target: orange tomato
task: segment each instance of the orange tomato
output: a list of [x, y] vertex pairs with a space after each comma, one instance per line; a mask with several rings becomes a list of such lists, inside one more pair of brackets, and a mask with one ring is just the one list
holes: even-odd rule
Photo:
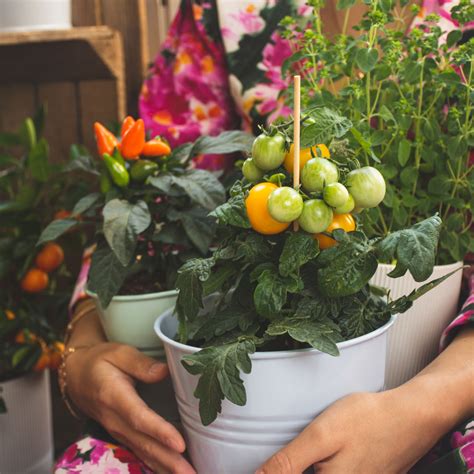
[[49, 283], [49, 278], [47, 273], [40, 269], [36, 268], [30, 268], [27, 272], [21, 281], [21, 288], [25, 291], [31, 293], [38, 293], [46, 289]]
[[34, 371], [38, 372], [42, 371], [46, 369], [50, 366], [50, 362], [51, 362], [49, 353], [45, 351], [40, 355], [40, 356], [35, 365], [33, 368]]
[[[302, 170], [305, 164], [312, 158], [313, 158], [312, 154], [317, 157], [329, 158], [330, 154], [329, 150], [326, 145], [322, 144], [318, 144], [311, 148], [307, 148], [300, 150], [300, 170]], [[284, 166], [288, 173], [293, 174], [294, 158], [294, 145], [292, 144], [288, 152], [285, 157]]]
[[245, 201], [247, 213], [251, 226], [255, 231], [265, 235], [269, 235], [281, 233], [289, 227], [290, 223], [281, 223], [272, 218], [268, 210], [268, 201], [269, 195], [278, 187], [275, 183], [263, 182], [252, 187]]
[[64, 253], [62, 247], [55, 243], [51, 242], [51, 243], [46, 244], [44, 248], [40, 251], [36, 258], [35, 262], [38, 268], [48, 273], [55, 270], [61, 265], [64, 260]]
[[64, 351], [65, 347], [63, 343], [59, 341], [56, 341], [50, 346], [49, 351], [50, 362], [49, 363], [49, 367], [53, 369], [58, 369], [61, 363], [62, 358], [62, 354]]
[[8, 309], [6, 309], [5, 312], [6, 318], [11, 321], [12, 320], [14, 320], [16, 316], [14, 312]]
[[56, 220], [65, 219], [71, 216], [71, 212], [63, 209], [59, 209], [54, 215], [54, 219]]
[[38, 339], [36, 335], [30, 331], [28, 330], [20, 330], [16, 335], [14, 339], [15, 342], [19, 344], [32, 343], [37, 341]]
[[[354, 231], [356, 228], [356, 224], [354, 219], [351, 214], [347, 213], [348, 214], [335, 214], [332, 222], [326, 230], [326, 232], [330, 233], [336, 229], [342, 229], [348, 232]], [[322, 233], [317, 233], [319, 234], [314, 234], [314, 238], [318, 241], [320, 250], [323, 250], [334, 246], [337, 242], [332, 238], [327, 236]]]

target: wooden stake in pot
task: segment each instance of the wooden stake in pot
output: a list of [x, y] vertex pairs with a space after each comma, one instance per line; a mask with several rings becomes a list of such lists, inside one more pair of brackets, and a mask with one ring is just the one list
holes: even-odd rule
[[[294, 110], [293, 114], [294, 118], [294, 127], [293, 150], [294, 153], [293, 158], [293, 186], [295, 190], [299, 190], [300, 186], [300, 126], [301, 106], [300, 108], [301, 100], [301, 87], [300, 76], [297, 75], [293, 77], [294, 83]], [[299, 227], [297, 220], [293, 224], [294, 231], [298, 231]]]

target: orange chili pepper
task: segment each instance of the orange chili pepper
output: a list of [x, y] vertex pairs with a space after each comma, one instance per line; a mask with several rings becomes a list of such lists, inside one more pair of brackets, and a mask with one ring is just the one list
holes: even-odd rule
[[135, 123], [135, 121], [133, 117], [129, 116], [127, 116], [123, 121], [121, 129], [121, 135], [122, 139], [132, 127]]
[[156, 138], [147, 142], [146, 142], [144, 147], [141, 153], [146, 156], [157, 156], [168, 155], [171, 153], [171, 149], [169, 145], [165, 142], [159, 138]]
[[94, 122], [94, 130], [97, 144], [98, 154], [102, 157], [104, 153], [112, 154], [114, 149], [118, 144], [116, 137], [108, 129], [98, 122]]
[[122, 139], [121, 148], [121, 153], [123, 158], [131, 160], [132, 159], [138, 159], [140, 154], [144, 148], [145, 142], [145, 128], [143, 120], [139, 119], [133, 125]]

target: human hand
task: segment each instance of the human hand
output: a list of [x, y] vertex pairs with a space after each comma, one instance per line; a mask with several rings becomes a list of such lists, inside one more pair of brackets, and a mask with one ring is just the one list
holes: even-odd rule
[[67, 390], [70, 397], [80, 410], [100, 423], [113, 437], [133, 451], [138, 457], [157, 473], [196, 474], [194, 470], [181, 454], [185, 449], [184, 439], [174, 426], [165, 420], [148, 407], [135, 391], [135, 382], [155, 383], [164, 379], [168, 374], [167, 366], [144, 355], [132, 347], [119, 344], [102, 342], [76, 352], [70, 355], [67, 360]]
[[268, 460], [257, 472], [257, 474], [300, 474], [312, 465], [317, 473], [332, 474], [349, 473], [380, 474], [405, 473], [432, 447], [443, 433], [444, 427], [433, 424], [425, 398], [414, 397], [412, 392], [402, 388], [380, 393], [361, 393], [350, 395], [336, 402], [314, 420], [298, 437]]

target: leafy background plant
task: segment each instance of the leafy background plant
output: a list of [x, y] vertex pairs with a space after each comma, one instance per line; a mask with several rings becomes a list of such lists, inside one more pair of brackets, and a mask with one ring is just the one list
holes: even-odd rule
[[63, 236], [58, 243], [64, 249], [65, 263], [49, 275], [50, 281], [48, 288], [40, 293], [29, 293], [22, 290], [21, 281], [28, 269], [35, 265], [34, 260], [41, 248], [36, 245], [41, 231], [57, 212], [71, 209], [74, 201], [88, 192], [88, 186], [74, 176], [63, 173], [66, 167], [50, 162], [48, 143], [41, 135], [45, 118], [45, 110], [40, 108], [34, 117], [25, 119], [17, 133], [0, 133], [0, 381], [23, 375], [33, 369], [47, 346], [58, 340], [67, 320], [67, 305], [71, 295], [79, 265], [84, 236], [74, 231]]
[[[408, 6], [408, 0], [365, 0], [367, 10], [353, 36], [347, 33], [348, 20], [357, 0], [339, 0], [338, 8], [344, 11], [344, 32], [331, 39], [323, 33], [320, 15], [324, 0], [311, 0], [307, 3], [313, 8], [313, 15], [299, 23], [289, 16], [282, 23], [284, 36], [290, 40], [294, 53], [283, 66], [284, 71], [298, 71], [302, 76], [302, 97], [306, 107], [326, 105], [333, 108], [352, 121], [354, 128], [349, 147], [361, 152], [361, 162], [377, 167], [387, 180], [387, 192], [383, 205], [363, 214], [364, 228], [369, 236], [380, 236], [406, 227], [437, 212], [443, 220], [437, 264], [444, 264], [461, 260], [473, 247], [472, 225], [473, 167], [471, 156], [474, 143], [472, 108], [474, 95], [473, 78], [474, 38], [460, 44], [462, 30], [455, 30], [446, 35], [437, 24], [438, 17], [430, 15], [423, 26], [405, 32], [406, 16], [418, 13], [419, 6]], [[461, 25], [474, 19], [474, 7], [469, 0], [462, 0], [452, 10], [453, 17]], [[333, 146], [333, 156], [347, 152], [344, 142]]]
[[[131, 183], [128, 187], [121, 188], [114, 186], [106, 193], [92, 193], [82, 198], [76, 205], [76, 210], [80, 209], [81, 220], [71, 218], [53, 222], [45, 229], [40, 238], [40, 243], [52, 240], [63, 234], [71, 225], [92, 226], [95, 234], [91, 242], [97, 242], [88, 279], [88, 288], [97, 294], [103, 306], [107, 307], [113, 297], [120, 292], [127, 294], [138, 294], [173, 289], [178, 269], [188, 258], [206, 255], [214, 237], [215, 220], [207, 214], [225, 200], [225, 191], [218, 174], [190, 167], [192, 158], [199, 154], [220, 154], [249, 151], [253, 137], [243, 132], [224, 132], [217, 137], [203, 137], [194, 142], [177, 147], [169, 156], [157, 158], [158, 170], [143, 183]], [[103, 162], [94, 159], [84, 147], [74, 147], [73, 151], [74, 157], [70, 167], [71, 171], [80, 170], [94, 176], [98, 186]]]

